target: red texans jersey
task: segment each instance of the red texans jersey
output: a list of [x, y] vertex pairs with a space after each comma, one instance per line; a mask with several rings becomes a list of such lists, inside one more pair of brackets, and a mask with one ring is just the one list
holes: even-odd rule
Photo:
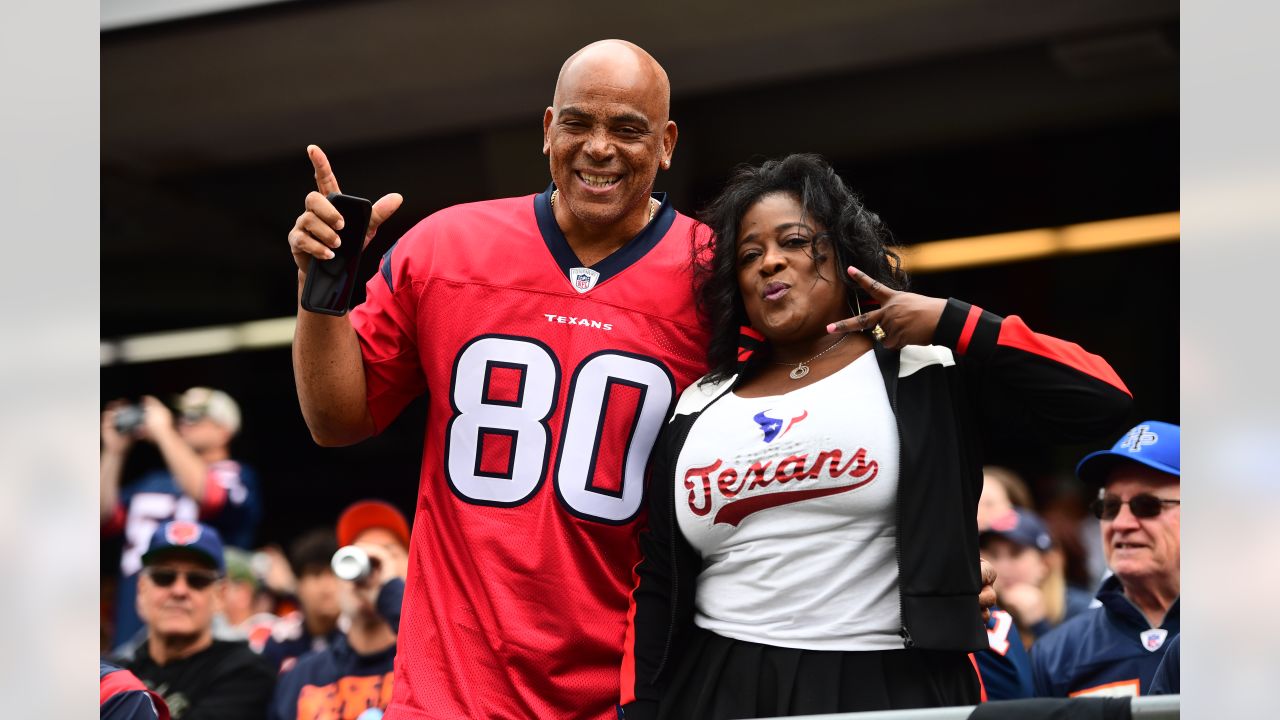
[[391, 249], [368, 287], [368, 300], [350, 314], [361, 341], [370, 413], [380, 431], [416, 396], [428, 392], [429, 410], [389, 718], [607, 718], [615, 715], [628, 593], [632, 587], [647, 460], [656, 436], [680, 391], [705, 371], [706, 335], [696, 317], [689, 266], [694, 233], [707, 231], [664, 201], [647, 227], [628, 244], [591, 268], [581, 267], [553, 218], [548, 190], [539, 195], [462, 205], [438, 212], [419, 223]]

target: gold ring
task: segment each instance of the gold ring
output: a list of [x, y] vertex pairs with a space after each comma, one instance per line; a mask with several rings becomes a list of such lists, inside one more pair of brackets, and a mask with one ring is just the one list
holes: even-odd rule
[[882, 341], [886, 338], [886, 334], [882, 327], [878, 324], [872, 329], [872, 334], [877, 341]]

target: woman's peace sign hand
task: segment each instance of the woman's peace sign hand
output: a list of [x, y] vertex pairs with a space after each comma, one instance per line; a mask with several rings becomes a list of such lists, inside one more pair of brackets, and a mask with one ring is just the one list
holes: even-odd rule
[[880, 303], [880, 308], [827, 325], [828, 333], [872, 331], [878, 326], [885, 335], [881, 338], [875, 333], [887, 349], [899, 349], [907, 345], [927, 345], [931, 343], [938, 323], [946, 304], [947, 300], [891, 289], [851, 266], [846, 269], [851, 278], [873, 298]]

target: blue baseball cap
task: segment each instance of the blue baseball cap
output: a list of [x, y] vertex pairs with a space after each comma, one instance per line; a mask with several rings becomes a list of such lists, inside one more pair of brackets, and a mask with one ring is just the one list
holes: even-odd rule
[[141, 558], [144, 566], [149, 566], [163, 553], [173, 550], [183, 550], [200, 556], [221, 574], [225, 573], [224, 548], [219, 534], [214, 528], [200, 523], [178, 520], [165, 523], [158, 527], [152, 536], [146, 552]]
[[1014, 507], [1009, 512], [994, 519], [989, 527], [981, 531], [979, 537], [980, 541], [991, 536], [1001, 537], [1022, 547], [1033, 547], [1042, 552], [1048, 551], [1052, 546], [1051, 536], [1042, 520], [1034, 513], [1024, 508]]
[[1108, 450], [1093, 452], [1083, 458], [1076, 467], [1077, 478], [1093, 486], [1103, 486], [1112, 467], [1122, 461], [1135, 462], [1180, 478], [1180, 426], [1159, 421], [1144, 421], [1131, 429]]

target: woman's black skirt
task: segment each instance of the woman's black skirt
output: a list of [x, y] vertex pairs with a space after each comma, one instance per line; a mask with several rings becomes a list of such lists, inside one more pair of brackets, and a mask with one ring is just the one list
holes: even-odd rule
[[804, 650], [776, 647], [726, 638], [696, 627], [660, 708], [659, 717], [674, 720], [719, 720], [978, 704], [979, 686], [974, 667], [965, 652], [910, 649], [854, 652]]

